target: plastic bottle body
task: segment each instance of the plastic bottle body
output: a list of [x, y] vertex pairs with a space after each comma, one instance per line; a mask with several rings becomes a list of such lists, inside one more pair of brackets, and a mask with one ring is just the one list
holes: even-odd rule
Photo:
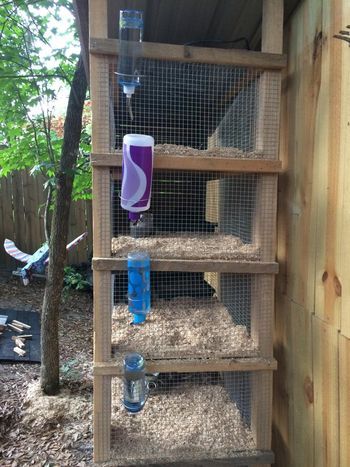
[[138, 10], [120, 10], [119, 29], [119, 35], [120, 45], [117, 71], [118, 75], [119, 83], [123, 88], [123, 92], [128, 95], [132, 95], [136, 87], [140, 85], [140, 76], [138, 70], [138, 60], [142, 54], [143, 19], [142, 16], [142, 12]]
[[[131, 213], [138, 213], [148, 210], [150, 206], [153, 166], [154, 138], [148, 135], [129, 134], [124, 136], [123, 141], [122, 185], [121, 190], [121, 207]], [[129, 215], [130, 220], [134, 221], [138, 219], [138, 215]]]
[[146, 319], [147, 314], [150, 310], [151, 301], [150, 284], [150, 258], [148, 254], [144, 252], [129, 252], [127, 262], [128, 270], [128, 308], [133, 317], [133, 324], [142, 324]]
[[123, 400], [123, 404], [126, 410], [132, 413], [140, 412], [144, 406], [147, 396], [147, 385], [145, 373], [145, 362], [143, 356], [137, 353], [130, 353], [125, 356], [124, 361], [124, 377]]

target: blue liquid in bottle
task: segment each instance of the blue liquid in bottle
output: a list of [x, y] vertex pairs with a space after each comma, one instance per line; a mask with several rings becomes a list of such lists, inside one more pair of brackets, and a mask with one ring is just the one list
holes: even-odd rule
[[123, 88], [123, 91], [129, 99], [134, 92], [136, 87], [140, 85], [140, 78], [138, 70], [138, 60], [142, 54], [143, 19], [142, 15], [142, 11], [136, 10], [120, 10], [119, 29], [119, 43], [120, 45], [117, 71], [119, 83]]
[[124, 381], [123, 404], [126, 410], [131, 413], [136, 413], [141, 411], [145, 404], [147, 393], [147, 384], [145, 374], [145, 362], [143, 356], [137, 353], [130, 353], [125, 356], [124, 361]]
[[140, 324], [144, 322], [147, 314], [150, 310], [150, 258], [147, 252], [132, 252], [128, 254], [127, 266], [128, 268], [128, 308], [133, 317], [133, 324]]

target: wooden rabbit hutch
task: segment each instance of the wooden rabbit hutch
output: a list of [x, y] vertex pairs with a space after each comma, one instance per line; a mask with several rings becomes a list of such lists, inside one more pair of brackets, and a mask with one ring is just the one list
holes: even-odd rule
[[[274, 278], [279, 268], [275, 261], [276, 239], [277, 177], [282, 167], [278, 158], [281, 73], [287, 59], [282, 53], [283, 0], [263, 0], [261, 52], [204, 48], [143, 42], [142, 85], [133, 98], [134, 120], [130, 120], [115, 77], [119, 41], [107, 37], [107, 0], [91, 0], [90, 5], [90, 77], [93, 118], [92, 139], [94, 250], [94, 456], [95, 462], [110, 461], [112, 465], [156, 464], [216, 461], [233, 465], [270, 465], [275, 460], [271, 448], [272, 400], [272, 375], [277, 366], [273, 355]], [[156, 140], [152, 189], [152, 233], [147, 236], [130, 236], [130, 225], [119, 201], [122, 159], [121, 142], [125, 133], [151, 134]], [[150, 253], [152, 305], [150, 316], [143, 326], [131, 326], [125, 298], [127, 293], [126, 255], [135, 249]], [[129, 416], [121, 406], [123, 355], [136, 350], [146, 358], [146, 371], [154, 376], [155, 383], [143, 410], [136, 416]]]

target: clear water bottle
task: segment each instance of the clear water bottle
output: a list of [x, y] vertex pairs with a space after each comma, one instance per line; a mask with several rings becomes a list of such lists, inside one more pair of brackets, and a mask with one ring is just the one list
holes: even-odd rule
[[135, 92], [135, 88], [140, 85], [140, 75], [138, 69], [138, 60], [142, 54], [143, 19], [142, 15], [142, 11], [136, 10], [120, 10], [119, 29], [119, 40], [120, 45], [117, 71], [119, 82], [123, 89], [124, 94], [130, 99], [132, 94]]
[[145, 373], [145, 361], [142, 355], [135, 353], [130, 353], [125, 356], [124, 361], [124, 380], [123, 403], [126, 410], [131, 413], [136, 413], [141, 411], [145, 404], [148, 388]]
[[128, 308], [133, 317], [133, 324], [137, 325], [144, 322], [147, 314], [150, 310], [150, 258], [147, 252], [129, 252], [127, 261], [128, 273]]

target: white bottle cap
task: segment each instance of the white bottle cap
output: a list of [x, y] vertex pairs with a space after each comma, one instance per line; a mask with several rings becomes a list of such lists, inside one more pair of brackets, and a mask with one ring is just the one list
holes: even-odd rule
[[123, 85], [123, 92], [129, 99], [134, 94], [135, 90], [135, 86], [131, 85]]
[[138, 146], [145, 147], [154, 146], [154, 139], [153, 137], [149, 135], [137, 134], [125, 134], [123, 138], [123, 143], [126, 145]]

